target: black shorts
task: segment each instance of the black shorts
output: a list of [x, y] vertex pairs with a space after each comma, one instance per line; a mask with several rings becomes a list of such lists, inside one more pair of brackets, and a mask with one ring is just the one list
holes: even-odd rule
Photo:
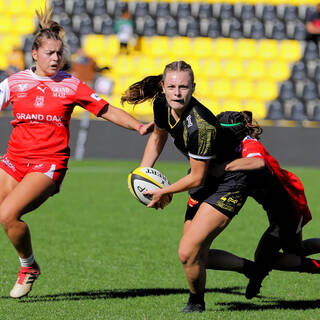
[[238, 171], [236, 172], [226, 172], [224, 176], [218, 179], [208, 176], [204, 184], [189, 191], [189, 195], [190, 195], [186, 211], [185, 220], [192, 220], [202, 202], [206, 202], [219, 211], [231, 219], [238, 213], [244, 204], [247, 198], [247, 175], [242, 172]]

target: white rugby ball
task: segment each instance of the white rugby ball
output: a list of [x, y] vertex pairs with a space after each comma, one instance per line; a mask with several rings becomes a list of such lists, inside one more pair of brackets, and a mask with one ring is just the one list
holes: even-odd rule
[[139, 167], [130, 172], [128, 179], [128, 186], [131, 193], [136, 199], [145, 205], [149, 204], [151, 202], [152, 196], [148, 196], [143, 194], [142, 192], [151, 190], [159, 188], [164, 188], [170, 185], [170, 184], [166, 176], [156, 169], [149, 167]]

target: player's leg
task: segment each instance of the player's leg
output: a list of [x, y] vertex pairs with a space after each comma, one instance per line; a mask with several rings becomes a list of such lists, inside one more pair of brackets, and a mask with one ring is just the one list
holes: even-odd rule
[[260, 291], [261, 286], [263, 281], [270, 271], [272, 270], [274, 261], [277, 258], [281, 245], [279, 237], [272, 235], [277, 232], [277, 226], [269, 226], [265, 232], [260, 239], [255, 253], [255, 261], [253, 269], [249, 277], [249, 282], [247, 286], [245, 295], [247, 299], [251, 299], [256, 296], [257, 296]]
[[208, 250], [213, 240], [228, 224], [230, 220], [229, 218], [207, 203], [202, 203], [193, 220], [189, 223], [185, 229], [185, 232], [180, 242], [179, 251], [179, 257], [182, 263], [190, 289], [190, 295], [188, 305], [183, 311], [186, 312], [191, 312], [196, 311], [200, 312], [205, 309], [204, 296], [206, 277], [206, 267], [208, 252]]
[[[13, 245], [18, 253], [21, 264], [21, 269], [16, 283], [10, 294], [13, 297], [18, 298], [28, 294], [34, 281], [40, 273], [40, 269], [34, 260], [31, 242], [31, 238], [29, 229], [26, 223], [20, 219], [22, 215], [36, 208], [44, 202], [54, 191], [56, 186], [50, 178], [44, 174], [36, 172], [26, 175], [21, 182], [17, 183], [3, 199], [0, 206], [0, 222], [10, 241]], [[0, 183], [5, 182], [12, 181], [12, 177], [2, 170], [0, 170]]]
[[284, 253], [279, 255], [274, 262], [274, 269], [286, 271], [298, 272], [302, 272], [314, 274], [320, 274], [320, 260], [311, 258], [307, 258], [308, 255], [320, 253], [320, 239], [316, 238], [309, 239], [302, 241], [302, 232], [301, 232], [290, 242], [290, 246], [285, 245], [283, 248]]
[[[254, 263], [248, 259], [237, 256], [229, 252], [223, 250], [217, 249], [209, 249], [208, 254], [206, 269], [217, 270], [230, 271], [234, 271], [245, 275], [248, 279], [253, 271], [253, 267]], [[185, 219], [184, 228], [184, 234], [187, 231], [191, 223], [191, 221], [194, 217], [202, 202], [201, 200], [198, 201], [193, 198], [201, 198], [199, 199], [207, 198], [209, 191], [204, 192], [203, 188], [197, 188], [190, 191], [190, 196], [188, 202]], [[215, 203], [213, 199], [213, 204]]]
[[226, 271], [234, 271], [244, 275], [248, 278], [250, 278], [255, 269], [254, 268], [254, 262], [242, 257], [235, 255], [230, 252], [224, 250], [216, 249], [209, 249], [208, 256], [206, 268], [207, 269]]

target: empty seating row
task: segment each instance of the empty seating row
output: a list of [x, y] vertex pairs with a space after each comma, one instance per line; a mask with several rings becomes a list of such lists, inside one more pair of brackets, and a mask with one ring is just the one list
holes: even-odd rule
[[209, 18], [213, 17], [222, 19], [234, 17], [243, 20], [255, 18], [266, 20], [280, 19], [286, 21], [295, 21], [297, 20], [304, 21], [306, 17], [314, 8], [314, 4], [300, 1], [299, 6], [293, 5], [293, 0], [287, 1], [287, 4], [269, 2], [259, 3], [259, 1], [222, 1], [218, 2], [208, 1], [158, 1], [128, 1], [106, 0], [53, 0], [54, 13], [60, 13], [65, 12], [71, 15], [85, 13], [95, 16], [102, 15], [106, 13], [114, 17], [122, 14], [123, 10], [127, 10], [132, 14], [134, 18], [149, 15], [153, 17], [164, 17], [171, 16], [176, 18], [185, 17], [193, 17], [198, 19]]
[[320, 100], [316, 99], [308, 102], [302, 101], [298, 99], [294, 99], [283, 102], [276, 99], [269, 104], [267, 110], [266, 119], [273, 120], [282, 120], [305, 121], [307, 120], [312, 121], [320, 121]]
[[[196, 37], [201, 36], [215, 38], [220, 37], [243, 38], [251, 38], [258, 39], [265, 38], [282, 40], [287, 39], [306, 40], [306, 35], [305, 23], [299, 21], [285, 21], [277, 19], [262, 21], [254, 17], [249, 19], [241, 20], [235, 17], [225, 18], [220, 17], [216, 18], [207, 18], [197, 19], [191, 16], [187, 17], [176, 18], [172, 16], [154, 17], [150, 15], [146, 15], [141, 17], [135, 17], [133, 21], [134, 25], [135, 33], [140, 36], [146, 36], [163, 35], [171, 37], [178, 36]], [[64, 26], [67, 32], [75, 32], [81, 35], [93, 33], [108, 35], [114, 33], [114, 24], [115, 18], [106, 13], [96, 16], [92, 16], [86, 12], [75, 14], [67, 14], [65, 11], [54, 15], [54, 19]]]

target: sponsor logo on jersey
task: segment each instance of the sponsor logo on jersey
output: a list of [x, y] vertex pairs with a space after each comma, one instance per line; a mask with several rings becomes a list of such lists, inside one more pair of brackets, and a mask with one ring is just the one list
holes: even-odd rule
[[62, 124], [66, 122], [65, 121], [62, 116], [59, 116], [47, 114], [47, 115], [32, 113], [31, 114], [27, 113], [16, 113], [15, 115], [16, 119], [21, 120], [36, 122], [43, 121], [52, 122], [56, 125], [60, 127], [64, 125]]
[[25, 84], [18, 84], [19, 90], [21, 92], [25, 91], [27, 89], [28, 85], [28, 83], [23, 83]]
[[60, 98], [64, 98], [67, 96], [65, 95], [70, 95], [70, 91], [71, 91], [70, 89], [66, 87], [56, 86], [52, 86], [51, 89], [53, 93], [53, 96], [56, 97]]
[[102, 99], [97, 93], [93, 93], [92, 92], [91, 97], [97, 101], [100, 101]]
[[188, 128], [190, 128], [193, 124], [191, 119], [191, 115], [190, 115], [186, 117], [187, 125]]
[[38, 86], [37, 87], [38, 91], [39, 90], [44, 94], [45, 94], [45, 90], [48, 88], [44, 85], [42, 84]]
[[39, 108], [43, 107], [44, 103], [44, 96], [37, 96], [35, 100], [34, 106], [38, 108]]

